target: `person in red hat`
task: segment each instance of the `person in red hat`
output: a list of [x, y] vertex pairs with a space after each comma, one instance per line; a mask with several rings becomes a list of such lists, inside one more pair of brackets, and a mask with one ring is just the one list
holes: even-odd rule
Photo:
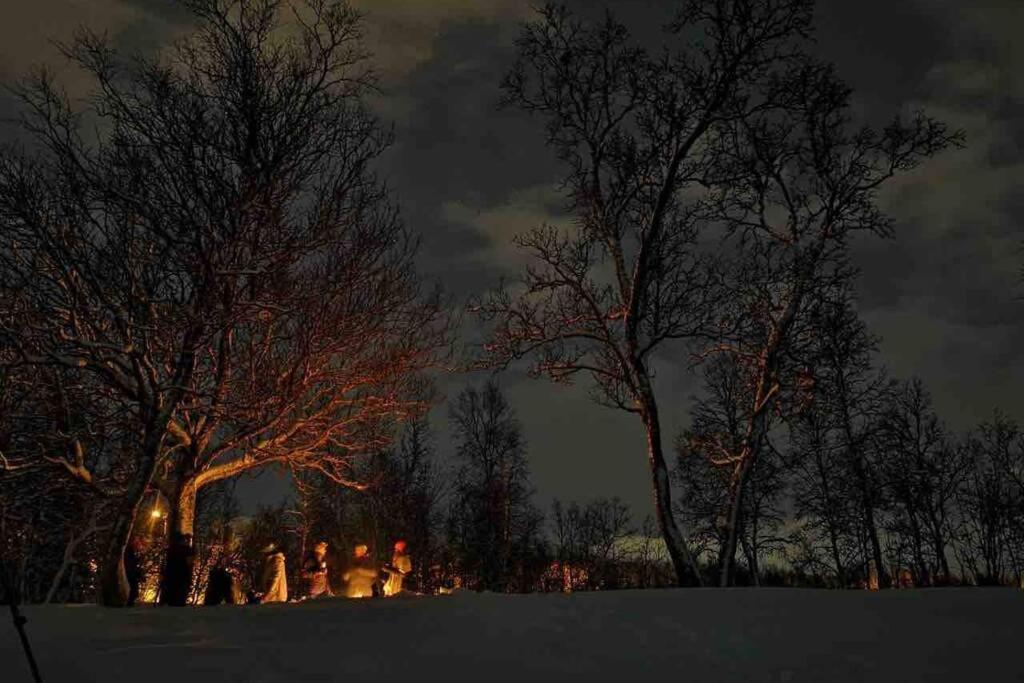
[[412, 570], [412, 565], [411, 560], [406, 551], [407, 545], [405, 541], [400, 539], [394, 545], [394, 551], [390, 563], [384, 567], [384, 572], [388, 574], [383, 591], [385, 596], [392, 596], [401, 592], [404, 579]]

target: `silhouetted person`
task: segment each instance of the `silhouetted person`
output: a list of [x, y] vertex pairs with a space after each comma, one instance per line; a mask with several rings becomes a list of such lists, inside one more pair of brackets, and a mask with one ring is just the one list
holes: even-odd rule
[[162, 579], [159, 604], [170, 606], [185, 606], [188, 600], [190, 589], [195, 557], [191, 534], [181, 534], [174, 531], [170, 546], [168, 550]]
[[127, 606], [134, 606], [138, 600], [142, 575], [139, 558], [140, 542], [134, 537], [125, 549], [124, 556], [124, 564], [126, 576], [129, 588], [129, 592]]
[[302, 576], [304, 587], [304, 598], [330, 597], [332, 593], [330, 589], [328, 578], [328, 567], [326, 559], [327, 545], [326, 541], [319, 541], [307, 555], [302, 568]]
[[211, 606], [223, 604], [236, 604], [234, 575], [223, 565], [223, 561], [219, 560], [209, 573], [206, 593], [204, 600], [204, 605]]

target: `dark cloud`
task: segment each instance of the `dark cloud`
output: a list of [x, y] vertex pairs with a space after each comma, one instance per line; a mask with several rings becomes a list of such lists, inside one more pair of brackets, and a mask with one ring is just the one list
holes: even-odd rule
[[[897, 224], [894, 240], [857, 240], [853, 254], [863, 273], [860, 288], [864, 315], [882, 341], [882, 361], [898, 376], [920, 375], [935, 392], [937, 405], [953, 427], [964, 428], [990, 414], [996, 405], [1019, 412], [1015, 393], [1024, 374], [1024, 340], [1019, 282], [1024, 202], [1020, 197], [1024, 118], [1012, 82], [1024, 61], [1012, 48], [1006, 28], [984, 12], [970, 11], [974, 3], [822, 0], [818, 8], [817, 49], [855, 89], [855, 113], [874, 126], [921, 107], [967, 132], [970, 147], [949, 154], [894, 184], [880, 199]], [[476, 243], [473, 277], [455, 279], [460, 291], [503, 270], [508, 253], [487, 246], [494, 238], [493, 211], [527, 218], [537, 213], [527, 190], [555, 182], [549, 155], [537, 148], [539, 125], [487, 110], [510, 53], [496, 44], [507, 36], [506, 27], [476, 21], [439, 34], [433, 58], [419, 67], [424, 80], [410, 85], [407, 115], [414, 123], [402, 133], [429, 138], [430, 153], [405, 167], [410, 173], [395, 186], [426, 214], [440, 216], [453, 203], [479, 210], [475, 229], [486, 241]], [[565, 390], [513, 374], [506, 377], [528, 430], [539, 489], [549, 496], [622, 495], [641, 511], [650, 508], [641, 437], [631, 419], [588, 404], [583, 389]], [[680, 368], [657, 379], [671, 428], [684, 425], [687, 402], [695, 391], [692, 375]], [[454, 247], [474, 228], [473, 222], [437, 222], [442, 249], [439, 272], [462, 261], [466, 251]], [[617, 2], [612, 5], [651, 36], [665, 16], [664, 2]], [[430, 179], [432, 156], [446, 159], [448, 172]], [[499, 145], [480, 142], [497, 132]], [[433, 83], [449, 85], [442, 94]], [[539, 162], [521, 166], [523, 158]], [[585, 486], [577, 473], [586, 471]]]

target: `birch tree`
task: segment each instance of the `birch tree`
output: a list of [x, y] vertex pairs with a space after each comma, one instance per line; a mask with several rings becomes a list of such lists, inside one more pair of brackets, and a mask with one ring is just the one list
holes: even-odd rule
[[[26, 110], [25, 127], [40, 143], [42, 154], [7, 153], [0, 175], [0, 212], [14, 239], [5, 259], [4, 286], [15, 306], [4, 320], [26, 320], [1, 330], [18, 363], [89, 372], [134, 421], [136, 454], [104, 560], [103, 602], [122, 605], [127, 592], [120, 560], [145, 489], [158, 480], [171, 492], [176, 530], [190, 528], [197, 489], [271, 461], [313, 467], [344, 481], [348, 454], [384, 439], [389, 421], [419, 411], [417, 372], [434, 363], [446, 337], [437, 297], [419, 289], [412, 263], [416, 245], [370, 166], [391, 140], [362, 104], [373, 83], [360, 42], [360, 18], [345, 2], [329, 0], [290, 3], [277, 0], [189, 0], [197, 30], [162, 54], [126, 60], [97, 35], [82, 33], [67, 54], [95, 78], [96, 88], [87, 111], [78, 112], [45, 73], [18, 90]], [[78, 458], [64, 458], [66, 471], [93, 480]], [[99, 121], [94, 139], [86, 139], [80, 122], [85, 114]]]
[[694, 334], [714, 312], [714, 272], [703, 267], [705, 258], [695, 246], [702, 204], [701, 186], [708, 182], [715, 164], [711, 142], [727, 127], [765, 104], [752, 96], [762, 82], [789, 62], [810, 28], [810, 2], [803, 0], [697, 0], [682, 3], [667, 31], [665, 48], [636, 46], [627, 28], [608, 13], [602, 22], [587, 23], [551, 3], [522, 31], [517, 64], [505, 80], [507, 102], [544, 119], [549, 143], [566, 168], [562, 180], [574, 225], [565, 231], [542, 225], [516, 240], [532, 261], [515, 285], [501, 289], [479, 303], [477, 309], [494, 328], [486, 349], [493, 364], [529, 356], [534, 372], [561, 383], [589, 375], [599, 403], [635, 414], [643, 425], [656, 516], [680, 584], [701, 582], [699, 569], [672, 514], [672, 502], [654, 360]]
[[951, 577], [948, 553], [952, 543], [954, 501], [957, 488], [961, 485], [967, 465], [960, 450], [955, 448], [932, 406], [931, 397], [919, 378], [900, 384], [884, 411], [876, 439], [885, 480], [890, 493], [894, 531], [905, 539], [912, 559], [915, 582], [919, 585], [947, 584]]
[[480, 389], [468, 387], [455, 398], [450, 409], [450, 420], [455, 436], [457, 466], [449, 524], [449, 536], [463, 575], [480, 589], [501, 592], [512, 589], [539, 533], [543, 518], [531, 501], [532, 491], [521, 428], [513, 410], [497, 384], [492, 379]]
[[728, 295], [722, 303], [724, 321], [717, 339], [704, 354], [728, 354], [744, 367], [751, 382], [741, 444], [719, 460], [731, 464], [729, 510], [725, 523], [726, 544], [719, 570], [720, 585], [730, 585], [736, 546], [741, 533], [743, 501], [748, 478], [765, 447], [773, 413], [787, 413], [788, 398], [798, 397], [809, 371], [806, 350], [811, 347], [813, 328], [810, 317], [820, 302], [842, 290], [857, 272], [848, 262], [848, 243], [857, 233], [885, 237], [893, 235], [892, 221], [876, 205], [877, 191], [895, 175], [911, 171], [931, 156], [960, 143], [961, 135], [920, 112], [907, 119], [898, 117], [884, 129], [854, 128], [850, 113], [850, 89], [837, 78], [831, 66], [804, 59], [779, 79], [765, 84], [771, 106], [736, 121], [719, 139], [717, 161], [723, 165], [718, 196], [708, 209], [725, 227], [724, 249], [732, 254], [733, 266], [726, 270]]

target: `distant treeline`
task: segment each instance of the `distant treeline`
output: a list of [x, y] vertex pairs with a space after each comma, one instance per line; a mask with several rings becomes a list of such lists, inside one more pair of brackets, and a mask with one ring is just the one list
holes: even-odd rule
[[[556, 500], [547, 516], [535, 506], [520, 425], [496, 382], [467, 388], [450, 403], [452, 443], [437, 445], [425, 417], [407, 424], [394, 448], [360, 457], [352, 474], [371, 484], [364, 490], [340, 487], [330, 478], [310, 472], [297, 475], [295, 499], [241, 518], [234, 482], [222, 482], [201, 492], [197, 507], [192, 601], [201, 603], [209, 570], [218, 564], [232, 570], [242, 590], [256, 586], [263, 563], [263, 547], [272, 542], [286, 554], [291, 595], [302, 595], [300, 568], [317, 541], [328, 541], [329, 579], [338, 590], [356, 545], [367, 545], [377, 565], [386, 563], [395, 540], [406, 540], [414, 566], [405, 587], [425, 594], [461, 589], [506, 592], [569, 591], [667, 587], [676, 583], [671, 563], [652, 518], [636, 525], [628, 507], [616, 498], [566, 504]], [[935, 414], [921, 382], [872, 381], [872, 391], [859, 394], [874, 407], [858, 414], [850, 432], [832, 414], [842, 397], [818, 387], [797, 420], [778, 432], [780, 442], [753, 473], [733, 585], [871, 588], [959, 585], [1019, 585], [1024, 569], [1024, 508], [1020, 476], [1024, 453], [1024, 435], [1012, 421], [999, 415], [961, 436], [948, 433]], [[98, 559], [110, 520], [102, 501], [81, 492], [79, 496], [54, 497], [41, 515], [20, 521], [7, 506], [4, 533], [17, 529], [16, 575], [25, 600], [90, 601], [96, 600]], [[702, 421], [680, 436], [674, 481], [681, 495], [678, 516], [709, 583], [718, 576], [728, 476], [697, 446]], [[154, 491], [135, 525], [143, 576], [142, 600], [155, 600], [167, 532], [166, 499]], [[711, 392], [697, 413], [709, 421], [722, 396]], [[845, 442], [847, 432], [858, 439], [855, 452]]]

